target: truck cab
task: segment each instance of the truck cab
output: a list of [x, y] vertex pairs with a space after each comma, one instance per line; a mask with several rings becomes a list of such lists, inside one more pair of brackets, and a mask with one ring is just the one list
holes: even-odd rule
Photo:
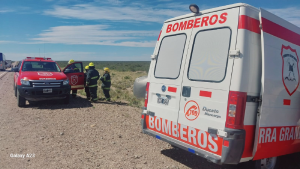
[[[69, 100], [70, 92], [71, 88], [81, 89], [83, 88], [84, 76], [82, 64], [81, 62], [77, 62], [69, 65], [62, 71], [55, 61], [50, 58], [34, 57], [27, 57], [27, 58], [19, 62], [18, 67], [13, 68], [14, 73], [14, 85], [15, 95], [17, 98], [19, 108], [20, 107], [24, 107], [26, 104], [26, 100], [30, 101], [53, 100], [58, 99], [62, 99], [64, 103], [68, 104]], [[72, 69], [69, 70], [70, 67], [77, 67], [76, 72]]]

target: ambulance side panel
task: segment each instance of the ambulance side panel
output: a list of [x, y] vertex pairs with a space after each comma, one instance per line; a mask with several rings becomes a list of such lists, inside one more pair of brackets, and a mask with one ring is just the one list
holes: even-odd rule
[[[248, 98], [258, 98], [260, 94], [261, 80], [261, 42], [260, 38], [259, 17], [259, 10], [248, 7], [241, 7], [240, 9], [239, 24], [238, 29], [237, 44], [236, 48], [240, 50], [240, 56], [234, 58], [234, 64], [232, 74], [232, 78], [230, 87], [230, 91], [234, 91], [245, 92], [247, 93]], [[244, 120], [244, 129], [246, 134], [245, 139], [244, 151], [242, 157], [241, 161], [247, 161], [253, 158], [252, 157], [255, 133], [256, 117], [258, 105], [259, 104], [247, 99]]]
[[300, 103], [299, 74], [300, 33], [300, 28], [270, 13], [261, 8], [260, 19], [262, 26], [261, 36], [262, 40], [262, 102], [257, 122], [258, 122], [255, 142], [254, 156], [254, 160], [283, 155], [296, 152], [300, 152]]

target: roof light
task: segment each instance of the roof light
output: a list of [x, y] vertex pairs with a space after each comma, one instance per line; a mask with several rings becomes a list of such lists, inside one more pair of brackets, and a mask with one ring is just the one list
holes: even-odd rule
[[191, 4], [189, 7], [190, 11], [197, 14], [199, 13], [199, 7], [195, 4]]

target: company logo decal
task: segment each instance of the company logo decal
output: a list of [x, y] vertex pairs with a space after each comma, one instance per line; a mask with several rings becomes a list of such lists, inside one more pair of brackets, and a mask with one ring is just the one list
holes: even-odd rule
[[296, 91], [299, 85], [299, 66], [298, 68], [299, 59], [295, 49], [293, 49], [289, 46], [286, 46], [282, 45], [281, 55], [283, 60], [282, 67], [282, 75], [283, 85], [284, 85], [286, 90], [290, 96]]
[[184, 108], [185, 116], [188, 120], [192, 121], [196, 119], [198, 118], [196, 117], [198, 117], [200, 113], [200, 109], [198, 104], [195, 101], [191, 100], [188, 102], [187, 102]]
[[163, 93], [164, 92], [166, 91], [166, 86], [164, 84], [161, 89]]
[[47, 72], [38, 72], [38, 75], [43, 76], [52, 76], [54, 74]]
[[76, 75], [72, 75], [71, 78], [71, 84], [76, 85], [78, 82], [78, 76]]
[[204, 106], [202, 109], [202, 111], [206, 112], [203, 114], [205, 115], [217, 118], [221, 118], [221, 116], [219, 114], [219, 110], [215, 109], [210, 109]]

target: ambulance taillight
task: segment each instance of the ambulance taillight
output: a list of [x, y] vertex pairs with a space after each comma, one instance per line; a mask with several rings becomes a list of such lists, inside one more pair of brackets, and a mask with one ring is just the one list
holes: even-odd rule
[[247, 93], [243, 92], [230, 91], [229, 94], [228, 102], [227, 115], [225, 127], [233, 129], [243, 129], [244, 125], [244, 118], [246, 105]]
[[144, 106], [146, 109], [148, 102], [149, 87], [150, 83], [148, 82], [147, 81], [146, 88], [145, 101]]

